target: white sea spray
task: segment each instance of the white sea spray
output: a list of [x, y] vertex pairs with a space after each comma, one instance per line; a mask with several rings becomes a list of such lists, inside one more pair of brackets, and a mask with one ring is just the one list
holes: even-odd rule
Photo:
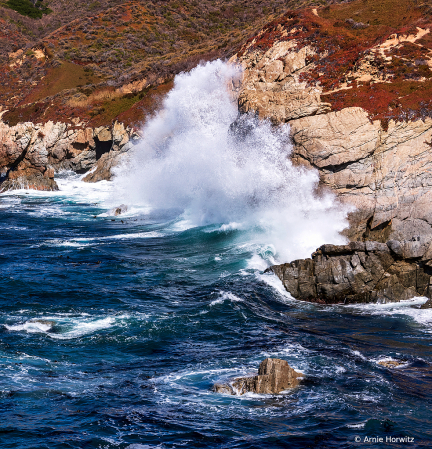
[[227, 87], [231, 79], [239, 75], [239, 69], [219, 60], [199, 66], [190, 72], [177, 75], [174, 87], [164, 100], [163, 109], [149, 121], [143, 130], [144, 140], [130, 154], [128, 159], [116, 172], [115, 184], [119, 202], [159, 209], [176, 209], [193, 226], [221, 223], [221, 232], [237, 228], [254, 230], [256, 242], [274, 245], [279, 259], [290, 259], [309, 256], [316, 247], [324, 243], [344, 243], [340, 233], [346, 226], [347, 209], [338, 204], [334, 195], [328, 192], [317, 195], [318, 173], [314, 170], [307, 170], [294, 166], [289, 158], [292, 148], [289, 137], [289, 125], [275, 127], [268, 121], [260, 121], [253, 117], [243, 117], [243, 128], [239, 130], [230, 126], [237, 118], [238, 112]]

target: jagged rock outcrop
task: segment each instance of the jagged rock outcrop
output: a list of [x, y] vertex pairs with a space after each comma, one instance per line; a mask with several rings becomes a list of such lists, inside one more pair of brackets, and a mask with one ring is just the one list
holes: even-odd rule
[[287, 291], [296, 299], [325, 304], [343, 304], [381, 302], [396, 302], [418, 296], [432, 297], [432, 239], [427, 240], [418, 236], [409, 241], [388, 240], [387, 244], [372, 241], [360, 242], [352, 242], [346, 245], [323, 245], [314, 252], [311, 259], [298, 260], [288, 263], [271, 267], [266, 271], [271, 271], [279, 277]]
[[309, 46], [304, 47], [297, 51], [295, 41], [277, 43], [265, 53], [254, 52], [237, 60], [233, 58], [232, 62], [241, 63], [245, 70], [238, 97], [239, 111], [246, 113], [252, 111], [257, 112], [260, 118], [268, 118], [275, 124], [281, 123], [307, 116], [324, 113], [330, 111], [329, 104], [323, 103], [320, 98], [322, 90], [319, 86], [308, 86], [306, 82], [300, 81], [298, 74], [307, 67], [306, 58], [314, 54], [314, 50]]
[[[288, 12], [281, 18], [269, 24], [247, 42], [230, 61], [243, 67], [243, 78], [240, 84], [234, 83], [233, 89], [237, 96], [240, 111], [244, 113], [255, 112], [259, 117], [271, 120], [273, 124], [289, 123], [293, 146], [291, 156], [294, 163], [319, 170], [321, 185], [332, 189], [342, 202], [352, 205], [356, 210], [350, 214], [350, 228], [346, 233], [350, 240], [373, 239], [386, 242], [381, 231], [392, 232], [394, 220], [405, 220], [409, 217], [424, 221], [429, 228], [432, 224], [432, 108], [425, 98], [420, 102], [412, 91], [429, 88], [432, 63], [429, 59], [412, 65], [411, 72], [398, 72], [396, 66], [410, 62], [410, 52], [420, 51], [429, 56], [424, 38], [430, 30], [419, 13], [417, 31], [410, 34], [401, 33], [380, 35], [381, 30], [368, 28], [368, 33], [377, 32], [375, 40], [368, 40], [360, 34], [354, 36], [348, 29], [355, 22], [350, 17], [340, 23], [333, 22], [329, 7], [314, 11]], [[390, 101], [388, 92], [400, 92], [411, 82], [411, 90]], [[357, 45], [358, 53], [349, 52], [353, 45]], [[394, 89], [387, 88], [392, 82], [399, 83]], [[365, 107], [350, 107], [357, 102]], [[411, 93], [414, 97], [410, 102], [406, 99]], [[420, 74], [417, 64], [423, 64]], [[412, 61], [418, 57], [413, 52]]]
[[11, 127], [0, 121], [0, 191], [18, 188], [26, 188], [42, 190], [56, 190], [57, 186], [54, 180], [54, 173], [61, 170], [72, 170], [78, 173], [84, 173], [95, 168], [88, 181], [110, 179], [111, 175], [110, 168], [118, 161], [122, 154], [129, 150], [138, 141], [139, 136], [132, 130], [117, 122], [112, 127], [86, 128], [79, 123], [69, 124], [48, 122], [44, 124], [21, 123]]
[[214, 384], [213, 391], [219, 393], [226, 393], [236, 395], [242, 395], [246, 393], [269, 394], [277, 394], [288, 389], [298, 386], [302, 375], [291, 368], [286, 360], [266, 358], [260, 365], [257, 376], [240, 378], [234, 379], [233, 382], [225, 384]]
[[99, 139], [107, 139], [111, 144], [110, 151], [106, 152], [100, 156], [97, 161], [95, 170], [91, 171], [84, 179], [85, 182], [95, 182], [103, 180], [110, 180], [113, 174], [112, 169], [119, 164], [123, 155], [139, 142], [140, 136], [134, 132], [125, 132], [125, 128], [122, 124], [116, 123], [113, 126], [111, 133], [106, 132], [102, 135], [99, 134]]

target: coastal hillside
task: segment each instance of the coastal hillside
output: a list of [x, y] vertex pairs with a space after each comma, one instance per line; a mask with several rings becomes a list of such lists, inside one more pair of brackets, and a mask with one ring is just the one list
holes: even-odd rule
[[[143, 1], [103, 0], [91, 2], [80, 0], [72, 3], [64, 0], [52, 0], [29, 7], [30, 0], [11, 0], [0, 2], [0, 86], [0, 110], [7, 110], [2, 119], [12, 125], [22, 122], [68, 121], [78, 116], [90, 126], [110, 125], [115, 118], [128, 125], [139, 127], [147, 114], [153, 111], [158, 98], [172, 87], [171, 82], [175, 74], [193, 68], [201, 61], [231, 56], [249, 36], [290, 7], [295, 8], [307, 3], [294, 0], [258, 1], [234, 0], [222, 2], [206, 1]], [[27, 9], [18, 7], [20, 3], [28, 5]]]

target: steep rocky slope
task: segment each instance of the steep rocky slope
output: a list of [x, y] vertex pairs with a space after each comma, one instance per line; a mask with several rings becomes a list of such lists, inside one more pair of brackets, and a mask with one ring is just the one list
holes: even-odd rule
[[[296, 162], [319, 170], [322, 185], [333, 189], [342, 201], [355, 206], [348, 235], [352, 240], [371, 239], [385, 241], [391, 232], [391, 225], [408, 218], [423, 221], [429, 230], [432, 220], [431, 196], [432, 80], [432, 20], [429, 5], [411, 0], [397, 2], [393, 0], [363, 1], [289, 12], [267, 26], [248, 41], [232, 60], [244, 66], [244, 79], [238, 91], [239, 107], [242, 112], [254, 112], [274, 123], [290, 123], [294, 148], [292, 158]], [[402, 237], [410, 238], [410, 230], [406, 229], [407, 235]]]
[[[230, 56], [246, 38], [263, 26], [267, 21], [283, 12], [287, 7], [287, 2], [280, 0], [270, 2], [238, 0], [219, 2], [209, 1], [175, 1], [103, 0], [94, 2], [53, 0], [48, 3], [52, 13], [37, 19], [23, 17], [11, 9], [0, 8], [3, 18], [0, 23], [4, 31], [0, 36], [2, 52], [0, 56], [0, 107], [8, 110], [2, 118], [12, 124], [24, 121], [67, 121], [77, 116], [94, 126], [108, 125], [114, 118], [123, 121], [128, 125], [140, 126], [147, 112], [146, 97], [150, 88], [158, 86], [172, 79], [175, 74], [193, 67], [201, 60]], [[298, 7], [298, 0], [292, 0], [288, 4]]]
[[290, 293], [298, 299], [323, 303], [397, 301], [419, 295], [431, 296], [431, 284], [432, 200], [432, 22], [430, 5], [412, 0], [397, 2], [393, 0], [362, 1], [299, 11], [290, 11], [252, 37], [231, 60], [244, 68], [243, 84], [235, 87], [241, 113], [254, 113], [277, 124], [289, 122], [294, 149], [291, 156], [295, 163], [319, 170], [321, 187], [333, 190], [342, 202], [354, 206], [347, 235], [353, 243], [343, 246], [324, 245], [308, 259], [272, 267]]

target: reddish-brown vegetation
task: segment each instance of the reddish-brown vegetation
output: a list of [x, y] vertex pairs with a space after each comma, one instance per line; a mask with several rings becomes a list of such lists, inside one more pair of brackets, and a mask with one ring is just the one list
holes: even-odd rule
[[[380, 119], [384, 125], [391, 119], [400, 120], [432, 118], [432, 72], [427, 63], [432, 54], [432, 38], [430, 33], [413, 43], [404, 41], [381, 52], [376, 48], [392, 36], [416, 35], [419, 27], [423, 29], [432, 28], [432, 8], [427, 4], [411, 0], [400, 1], [396, 0], [357, 0], [347, 4], [333, 5], [318, 9], [318, 17], [311, 10], [289, 11], [278, 19], [268, 24], [261, 32], [249, 39], [240, 52], [240, 56], [249, 51], [265, 51], [278, 42], [296, 39], [297, 49], [307, 45], [315, 49], [316, 55], [309, 59], [310, 69], [302, 73], [301, 79], [311, 84], [320, 84], [324, 90], [323, 99], [331, 103], [334, 111], [350, 106], [359, 106], [368, 111], [371, 119]], [[373, 76], [370, 82], [360, 81], [356, 73], [365, 61], [369, 64], [369, 69]]]
[[[180, 71], [189, 70], [203, 60], [231, 56], [246, 38], [290, 6], [295, 7], [300, 4], [299, 0], [228, 0], [224, 2], [173, 0], [160, 1], [154, 0], [100, 0], [96, 2], [59, 0], [50, 0], [49, 5], [53, 12], [36, 20], [24, 17], [8, 9], [0, 9], [7, 21], [0, 22], [0, 109], [10, 110], [2, 117], [12, 123], [18, 118], [41, 121], [62, 119], [66, 121], [81, 114], [85, 120], [110, 122], [119, 115], [126, 117], [138, 115], [141, 89], [133, 91], [130, 99], [118, 94], [111, 103], [98, 99], [106, 92], [145, 78], [147, 88], [165, 85]], [[35, 48], [43, 51], [45, 57], [39, 59], [34, 55]], [[8, 56], [21, 48], [23, 55]]]

